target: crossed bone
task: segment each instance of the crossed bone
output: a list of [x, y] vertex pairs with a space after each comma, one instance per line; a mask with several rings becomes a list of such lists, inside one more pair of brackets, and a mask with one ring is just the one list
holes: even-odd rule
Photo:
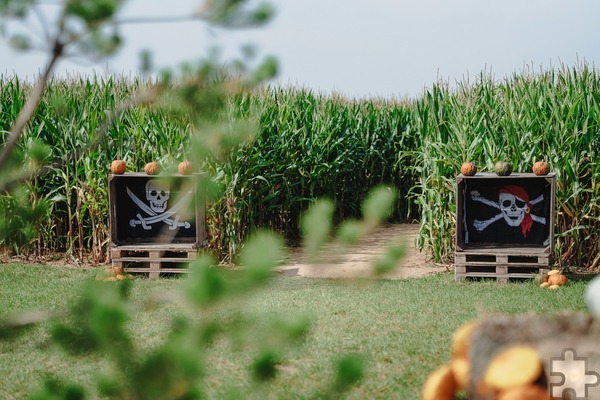
[[[503, 214], [502, 212], [487, 220], [473, 220], [473, 226], [477, 229], [475, 230], [481, 231], [487, 228], [491, 224], [503, 218]], [[501, 208], [500, 204], [491, 200], [484, 198], [478, 191], [474, 190], [471, 193], [471, 197], [473, 201], [478, 201], [492, 207], [496, 208], [500, 210]], [[546, 224], [546, 218], [538, 216], [531, 214], [531, 219], [539, 223]], [[543, 194], [529, 202], [532, 206], [544, 200]]]
[[[144, 230], [150, 230], [153, 228], [149, 225], [162, 221], [168, 225], [170, 230], [174, 230], [180, 227], [183, 227], [187, 229], [191, 227], [190, 222], [179, 222], [180, 216], [176, 213], [181, 207], [189, 202], [192, 192], [186, 192], [172, 208], [164, 212], [159, 214], [154, 211], [134, 194], [129, 188], [126, 188], [128, 195], [134, 202], [134, 203], [150, 216], [145, 218], [139, 213], [136, 215], [137, 219], [131, 219], [129, 222], [130, 226], [134, 227], [140, 224]], [[174, 215], [175, 215], [174, 219], [169, 218]]]

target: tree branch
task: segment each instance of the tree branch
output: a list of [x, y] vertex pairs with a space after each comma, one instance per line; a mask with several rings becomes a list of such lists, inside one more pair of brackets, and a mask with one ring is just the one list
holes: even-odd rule
[[21, 136], [23, 131], [32, 117], [40, 102], [54, 67], [57, 62], [62, 55], [64, 46], [57, 37], [53, 46], [52, 55], [43, 73], [38, 79], [32, 91], [28, 97], [24, 106], [21, 110], [17, 119], [12, 127], [3, 149], [0, 153], [0, 170], [2, 170], [8, 161]]

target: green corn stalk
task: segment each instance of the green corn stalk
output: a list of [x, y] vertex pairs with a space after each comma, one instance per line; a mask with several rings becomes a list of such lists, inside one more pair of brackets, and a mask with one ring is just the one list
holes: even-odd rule
[[[455, 230], [455, 177], [463, 160], [476, 162], [480, 170], [492, 170], [495, 160], [509, 160], [516, 171], [529, 171], [534, 161], [543, 159], [551, 163], [557, 178], [556, 256], [562, 265], [597, 267], [599, 214], [598, 153], [600, 149], [598, 127], [600, 111], [599, 78], [596, 70], [584, 65], [534, 73], [526, 71], [498, 81], [484, 72], [473, 82], [460, 82], [452, 91], [441, 82], [415, 100], [352, 100], [336, 96], [324, 96], [306, 89], [266, 87], [256, 91], [226, 98], [225, 126], [213, 127], [210, 122], [191, 120], [185, 105], [166, 99], [156, 108], [134, 107], [116, 119], [103, 139], [104, 151], [78, 156], [78, 150], [96, 140], [95, 133], [107, 114], [120, 100], [149, 82], [114, 78], [75, 78], [51, 81], [22, 143], [35, 140], [52, 148], [50, 169], [31, 186], [32, 203], [42, 198], [49, 202], [48, 214], [40, 224], [37, 242], [48, 250], [65, 250], [70, 254], [89, 253], [96, 262], [107, 258], [106, 179], [111, 160], [122, 157], [132, 171], [141, 171], [146, 162], [157, 160], [168, 170], [174, 170], [178, 161], [191, 159], [212, 178], [212, 185], [220, 189], [207, 206], [210, 248], [223, 259], [233, 259], [247, 234], [259, 228], [275, 229], [291, 239], [299, 237], [299, 217], [318, 198], [327, 197], [336, 203], [334, 223], [360, 215], [360, 200], [376, 185], [396, 186], [400, 195], [394, 206], [393, 220], [419, 220], [421, 227], [418, 244], [438, 262], [452, 262]], [[0, 77], [1, 134], [4, 138], [30, 87], [17, 79]], [[255, 120], [259, 126], [225, 158], [196, 151], [189, 137], [199, 129], [206, 140], [218, 140], [222, 149], [228, 149], [239, 140], [226, 133]]]

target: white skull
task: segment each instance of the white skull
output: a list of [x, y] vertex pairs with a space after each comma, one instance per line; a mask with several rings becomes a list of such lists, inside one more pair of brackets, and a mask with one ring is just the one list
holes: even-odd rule
[[163, 213], [166, 209], [167, 205], [170, 195], [170, 188], [168, 182], [160, 180], [149, 180], [146, 184], [146, 198], [149, 203], [151, 209], [157, 213]]
[[523, 220], [528, 207], [526, 202], [521, 198], [510, 193], [499, 193], [499, 202], [501, 211], [506, 222], [509, 226], [516, 227], [520, 225]]

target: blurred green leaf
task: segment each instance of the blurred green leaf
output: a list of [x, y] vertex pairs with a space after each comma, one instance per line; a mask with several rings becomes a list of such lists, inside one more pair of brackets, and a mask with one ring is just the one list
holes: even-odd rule
[[121, 36], [116, 32], [107, 32], [95, 30], [78, 42], [78, 47], [82, 54], [86, 55], [95, 59], [101, 59], [115, 54], [122, 44]]
[[278, 353], [272, 350], [265, 350], [255, 357], [251, 366], [252, 375], [255, 380], [260, 381], [265, 381], [270, 380], [275, 378], [277, 374], [277, 366], [282, 362]]
[[194, 399], [201, 398], [197, 382], [202, 373], [202, 366], [198, 349], [190, 348], [182, 344], [181, 337], [172, 337], [168, 343], [154, 352], [144, 360], [134, 374], [131, 384], [138, 398], [147, 399]]
[[372, 222], [378, 224], [386, 220], [390, 216], [397, 197], [397, 194], [395, 189], [389, 187], [379, 186], [371, 191], [363, 203], [362, 209], [363, 213], [363, 218], [368, 222]]
[[90, 281], [83, 289], [79, 302], [74, 305], [70, 320], [64, 321], [56, 321], [51, 330], [53, 339], [66, 351], [73, 354], [84, 354], [102, 350], [117, 357], [128, 357], [132, 344], [125, 328], [125, 324], [129, 317], [125, 307], [132, 283], [129, 279], [117, 282], [108, 282]]
[[406, 253], [406, 242], [401, 242], [401, 243], [390, 245], [386, 248], [384, 253], [381, 257], [376, 260], [375, 265], [374, 271], [376, 275], [382, 275], [392, 271], [399, 265], [399, 263]]
[[285, 341], [298, 342], [304, 341], [309, 333], [312, 323], [310, 315], [303, 313], [301, 314], [292, 315], [287, 318], [280, 318], [275, 321], [274, 326], [277, 330], [283, 333], [285, 337]]
[[31, 43], [29, 37], [23, 34], [13, 34], [12, 36], [11, 34], [9, 41], [11, 46], [15, 49], [19, 51], [25, 51], [30, 50], [31, 46]]
[[338, 392], [343, 392], [348, 390], [363, 379], [365, 372], [364, 360], [362, 356], [355, 354], [348, 354], [341, 357], [336, 363], [335, 369], [336, 373], [335, 383], [335, 387]]
[[284, 244], [281, 238], [274, 233], [266, 231], [260, 231], [251, 235], [245, 244], [239, 256], [239, 263], [243, 268], [248, 277], [251, 284], [261, 283], [272, 276], [274, 267], [279, 266], [285, 257]]
[[203, 254], [190, 267], [190, 273], [185, 285], [185, 291], [188, 298], [197, 306], [205, 306], [213, 303], [223, 298], [227, 291], [227, 284], [221, 272], [215, 267], [216, 263], [213, 257]]
[[271, 4], [265, 2], [259, 4], [254, 11], [252, 20], [258, 25], [264, 24], [265, 23], [272, 19], [275, 14], [275, 10]]
[[65, 9], [66, 14], [80, 18], [88, 25], [93, 25], [111, 18], [117, 11], [123, 2], [122, 0], [68, 0]]
[[355, 220], [347, 220], [342, 222], [338, 228], [337, 237], [340, 242], [344, 245], [348, 246], [355, 245], [360, 239], [362, 235], [363, 229], [361, 221]]
[[205, 18], [214, 24], [220, 25], [231, 28], [243, 28], [260, 26], [268, 22], [274, 16], [275, 12], [273, 6], [268, 3], [261, 3], [252, 6], [255, 8], [251, 8], [242, 0], [213, 0], [204, 4], [204, 8], [200, 12], [200, 16]]
[[31, 160], [36, 163], [44, 163], [49, 157], [51, 153], [51, 149], [49, 145], [38, 140], [31, 140], [28, 144], [28, 148], [27, 153]]
[[331, 231], [333, 213], [335, 208], [333, 201], [322, 199], [315, 202], [302, 217], [300, 222], [303, 241], [305, 251], [311, 256], [316, 256], [326, 242], [328, 241]]
[[122, 396], [125, 389], [123, 386], [121, 381], [117, 377], [105, 375], [102, 375], [98, 377], [97, 387], [100, 394], [109, 398], [118, 398]]
[[258, 66], [250, 76], [246, 84], [253, 86], [266, 81], [275, 77], [278, 73], [279, 67], [279, 63], [276, 57], [271, 56], [264, 59], [262, 63]]
[[148, 49], [145, 49], [139, 52], [139, 57], [140, 63], [139, 61], [140, 68], [139, 66], [140, 71], [144, 74], [149, 74], [153, 69], [153, 56], [152, 52]]
[[81, 385], [66, 382], [54, 377], [50, 377], [45, 380], [43, 389], [28, 398], [32, 400], [82, 400], [87, 397], [85, 390]]
[[2, 0], [0, 3], [0, 15], [9, 17], [22, 18], [26, 17], [28, 9], [35, 0]]

